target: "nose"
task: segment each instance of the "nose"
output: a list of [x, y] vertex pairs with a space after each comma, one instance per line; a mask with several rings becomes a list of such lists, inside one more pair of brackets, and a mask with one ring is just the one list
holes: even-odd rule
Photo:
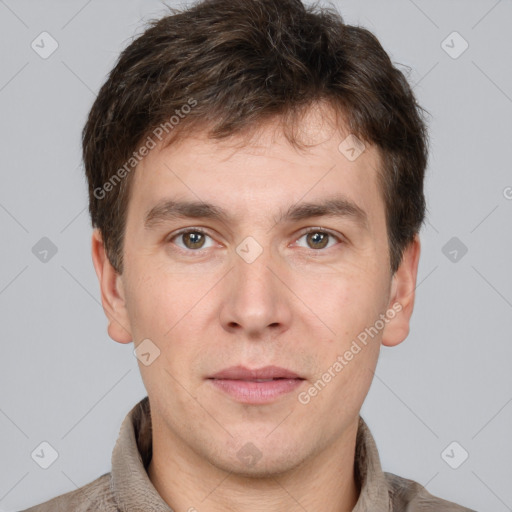
[[249, 263], [237, 255], [234, 256], [234, 268], [227, 274], [222, 295], [222, 303], [220, 311], [220, 320], [223, 328], [230, 333], [244, 334], [248, 338], [263, 338], [269, 335], [276, 335], [288, 329], [292, 318], [291, 307], [292, 293], [286, 288], [284, 271], [271, 261], [268, 251], [264, 251], [255, 261]]

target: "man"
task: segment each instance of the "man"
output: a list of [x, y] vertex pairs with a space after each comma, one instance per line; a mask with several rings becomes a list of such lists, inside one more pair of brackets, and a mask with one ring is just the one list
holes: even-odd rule
[[112, 458], [112, 470], [86, 486], [28, 510], [33, 511], [310, 511], [465, 511], [469, 509], [430, 495], [419, 483], [382, 471], [372, 435], [359, 413], [370, 386], [382, 344], [394, 347], [406, 338], [413, 309], [420, 249], [419, 232], [425, 213], [423, 183], [427, 157], [427, 134], [421, 111], [407, 83], [373, 35], [361, 28], [346, 25], [335, 11], [304, 6], [299, 0], [208, 0], [155, 22], [125, 50], [96, 99], [83, 132], [83, 151], [93, 228], [92, 252], [111, 338], [120, 343], [133, 343], [148, 396], [134, 407], [124, 422]]

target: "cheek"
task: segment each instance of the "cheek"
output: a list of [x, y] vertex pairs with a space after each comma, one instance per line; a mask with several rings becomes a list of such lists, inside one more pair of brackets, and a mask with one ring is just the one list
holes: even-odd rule
[[145, 265], [141, 261], [138, 265], [130, 267], [132, 271], [127, 294], [127, 308], [132, 328], [138, 338], [152, 338], [164, 340], [167, 334], [185, 313], [186, 303], [183, 296], [184, 285], [179, 276], [171, 276]]
[[190, 351], [195, 343], [201, 342], [205, 338], [196, 331], [213, 317], [212, 309], [218, 301], [212, 302], [212, 288], [218, 278], [215, 273], [199, 274], [180, 272], [172, 272], [157, 265], [150, 265], [141, 260], [137, 265], [132, 266], [132, 275], [138, 278], [130, 280], [129, 299], [127, 306], [131, 324], [135, 339], [150, 338], [160, 347], [165, 354], [171, 356], [171, 351], [175, 354], [184, 348]]
[[317, 319], [323, 322], [331, 330], [330, 335], [343, 340], [348, 336], [357, 335], [359, 331], [375, 321], [382, 309], [385, 300], [385, 287], [376, 272], [366, 266], [363, 272], [357, 268], [329, 274], [301, 274], [296, 281], [294, 289], [298, 290], [297, 295], [311, 310]]

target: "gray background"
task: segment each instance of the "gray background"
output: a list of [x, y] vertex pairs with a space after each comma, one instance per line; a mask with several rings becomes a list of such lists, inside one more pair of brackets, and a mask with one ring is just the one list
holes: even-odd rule
[[[416, 302], [409, 338], [396, 348], [383, 348], [375, 378], [362, 412], [376, 439], [384, 469], [420, 482], [432, 493], [476, 509], [497, 512], [512, 510], [512, 378], [510, 368], [512, 357], [512, 241], [512, 69], [512, 4], [510, 0], [454, 1], [351, 1], [335, 2], [347, 22], [364, 25], [377, 35], [394, 62], [410, 67], [409, 78], [422, 105], [431, 113], [431, 157], [426, 185], [429, 219], [421, 234], [422, 246]], [[110, 470], [110, 457], [123, 417], [145, 393], [130, 345], [119, 345], [108, 338], [97, 281], [90, 256], [90, 226], [86, 206], [86, 188], [80, 161], [80, 132], [95, 96], [118, 55], [147, 20], [165, 12], [160, 1], [114, 1], [0, 0], [0, 109], [1, 170], [0, 207], [1, 234], [0, 299], [2, 338], [0, 364], [0, 511], [19, 510], [81, 486]], [[45, 470], [36, 465], [30, 453], [45, 440], [60, 454], [55, 463]], [[60, 46], [49, 58], [43, 59], [30, 46], [43, 30], [49, 32]], [[470, 454], [458, 469], [452, 469], [441, 455], [453, 440]], [[31, 250], [45, 236], [58, 248], [42, 262]], [[470, 46], [457, 58], [464, 42], [450, 33], [457, 31]], [[450, 453], [452, 464], [460, 461], [460, 447]], [[452, 237], [457, 237], [456, 245], [442, 249]], [[461, 243], [469, 250], [462, 257]]]

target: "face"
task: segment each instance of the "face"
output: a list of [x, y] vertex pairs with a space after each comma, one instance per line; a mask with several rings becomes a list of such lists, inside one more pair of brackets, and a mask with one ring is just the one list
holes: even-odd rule
[[[384, 205], [376, 180], [381, 160], [375, 147], [369, 146], [352, 162], [338, 147], [347, 134], [324, 122], [324, 115], [313, 111], [304, 119], [303, 138], [315, 146], [301, 152], [289, 144], [274, 122], [263, 126], [250, 143], [236, 146], [240, 138], [212, 142], [201, 132], [166, 148], [156, 147], [138, 166], [133, 177], [125, 235], [123, 276], [117, 276], [101, 253], [101, 245], [96, 235], [95, 265], [102, 284], [104, 306], [111, 321], [108, 334], [122, 344], [133, 340], [146, 356], [138, 363], [151, 405], [154, 435], [226, 471], [255, 475], [287, 471], [342, 441], [344, 433], [357, 427], [358, 414], [371, 383], [381, 344], [395, 345], [407, 336], [418, 258], [418, 243], [405, 256], [400, 270], [391, 277]], [[228, 375], [218, 379], [211, 378], [223, 370], [239, 366], [249, 369], [278, 367], [272, 381], [256, 382], [254, 376]]]

